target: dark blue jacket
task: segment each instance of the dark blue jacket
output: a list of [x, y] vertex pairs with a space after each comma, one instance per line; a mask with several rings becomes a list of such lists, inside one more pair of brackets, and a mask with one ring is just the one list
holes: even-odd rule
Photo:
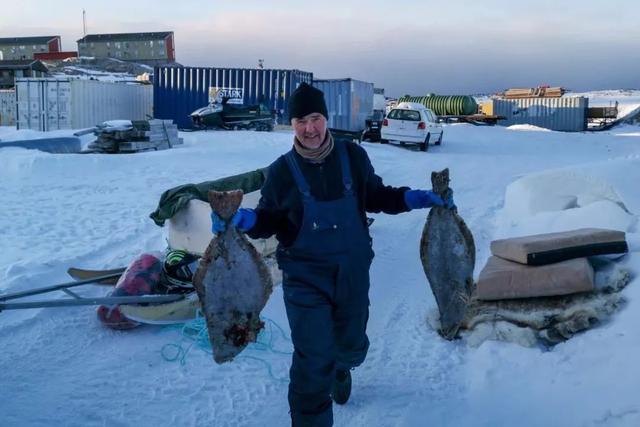
[[[302, 197], [295, 183], [284, 156], [280, 157], [268, 167], [266, 180], [261, 190], [261, 199], [256, 210], [257, 220], [255, 225], [247, 234], [253, 238], [266, 238], [275, 234], [279, 242], [285, 247], [290, 246], [295, 240], [301, 225], [303, 209]], [[409, 187], [396, 188], [384, 185], [382, 179], [376, 174], [365, 150], [355, 143], [346, 143], [354, 182], [354, 190], [358, 197], [358, 203], [362, 219], [366, 224], [366, 212], [397, 214], [409, 210], [404, 201], [404, 194]], [[312, 196], [320, 201], [328, 201], [337, 199], [343, 196], [343, 188], [341, 168], [336, 148], [321, 164], [308, 162], [296, 153], [296, 158], [311, 189]], [[345, 142], [336, 141], [335, 145]]]

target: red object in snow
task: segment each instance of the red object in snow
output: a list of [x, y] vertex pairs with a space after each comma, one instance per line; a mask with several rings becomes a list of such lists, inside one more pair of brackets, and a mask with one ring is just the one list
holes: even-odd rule
[[[145, 253], [134, 259], [121, 276], [110, 296], [130, 296], [151, 295], [160, 281], [162, 272], [163, 262], [159, 257], [153, 254]], [[100, 305], [97, 310], [97, 315], [99, 319], [104, 325], [113, 329], [124, 330], [135, 328], [139, 323], [126, 318], [120, 310], [118, 305], [110, 306]]]

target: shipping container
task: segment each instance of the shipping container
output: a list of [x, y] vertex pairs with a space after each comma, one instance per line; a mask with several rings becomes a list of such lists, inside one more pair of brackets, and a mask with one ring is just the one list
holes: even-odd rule
[[374, 89], [372, 83], [346, 78], [348, 79], [325, 79], [313, 81], [313, 86], [324, 92], [326, 102], [329, 116], [328, 125], [331, 128], [355, 132], [362, 132], [365, 128], [365, 119], [373, 113]]
[[498, 123], [505, 126], [509, 126], [517, 124], [528, 124], [557, 131], [583, 131], [587, 129], [588, 98], [582, 97], [571, 97], [567, 98], [544, 98], [498, 99], [491, 100], [493, 114], [506, 118]]
[[0, 90], [0, 126], [15, 126], [16, 122], [15, 120], [16, 116], [16, 97], [14, 88], [9, 90]]
[[105, 121], [122, 119], [129, 120], [143, 120], [153, 117], [153, 88], [149, 85], [105, 82], [95, 80], [26, 78], [16, 80], [17, 115], [16, 120], [18, 129], [28, 129], [44, 131], [63, 129], [78, 129], [92, 127]]
[[384, 89], [382, 88], [375, 88], [374, 86], [373, 105], [373, 110], [384, 112], [385, 112], [386, 108], [386, 99], [384, 93]]
[[248, 105], [263, 103], [276, 112], [278, 123], [289, 124], [288, 107], [288, 97], [303, 82], [312, 83], [313, 73], [297, 70], [222, 68], [174, 67], [156, 67], [154, 71], [154, 110], [156, 118], [174, 120], [180, 128], [188, 129], [193, 127], [189, 114], [197, 109], [206, 106], [210, 101], [210, 95], [219, 92], [232, 97], [232, 102]]

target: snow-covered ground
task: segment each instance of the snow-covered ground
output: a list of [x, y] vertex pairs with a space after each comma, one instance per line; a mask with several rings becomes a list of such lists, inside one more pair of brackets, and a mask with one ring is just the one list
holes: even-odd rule
[[[364, 364], [354, 372], [354, 392], [348, 405], [335, 408], [335, 426], [640, 426], [640, 398], [637, 393], [640, 376], [640, 310], [638, 226], [640, 207], [640, 128], [630, 126], [596, 134], [550, 132], [459, 124], [446, 126], [443, 145], [424, 153], [395, 146], [364, 143], [374, 166], [387, 184], [429, 188], [429, 172], [450, 167], [457, 207], [473, 233], [477, 248], [476, 276], [488, 257], [490, 240], [527, 232], [603, 224], [626, 231], [633, 251], [621, 261], [635, 276], [624, 292], [630, 303], [610, 321], [548, 351], [489, 341], [476, 348], [441, 339], [425, 320], [436, 306], [420, 264], [418, 246], [426, 211], [415, 211], [397, 216], [378, 215], [371, 229], [376, 254], [371, 271], [370, 353]], [[257, 360], [244, 358], [222, 366], [215, 365], [208, 354], [195, 348], [188, 353], [184, 365], [163, 360], [160, 350], [167, 344], [182, 342], [178, 328], [146, 326], [127, 332], [109, 331], [97, 321], [93, 307], [7, 311], [0, 313], [0, 424], [10, 426], [288, 426], [287, 383], [288, 355], [262, 351]], [[240, 131], [184, 133], [185, 145], [172, 150], [124, 155], [56, 155], [14, 148], [0, 149], [0, 199], [3, 205], [0, 221], [0, 292], [11, 292], [66, 281], [66, 267], [104, 268], [125, 265], [140, 252], [165, 248], [163, 232], [148, 217], [165, 189], [189, 182], [201, 182], [265, 166], [291, 147], [290, 132], [257, 133]], [[263, 314], [288, 331], [281, 289], [277, 287]], [[561, 210], [553, 200], [570, 195], [579, 202], [571, 211]], [[102, 286], [87, 286], [82, 295], [102, 295], [108, 291]], [[291, 350], [291, 343], [279, 338], [278, 349]]]

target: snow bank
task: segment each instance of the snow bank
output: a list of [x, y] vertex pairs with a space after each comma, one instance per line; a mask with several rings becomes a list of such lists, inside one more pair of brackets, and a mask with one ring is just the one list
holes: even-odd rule
[[511, 125], [506, 128], [510, 130], [521, 131], [537, 131], [552, 132], [552, 130], [545, 128], [533, 125], [527, 124], [519, 124], [515, 125]]
[[502, 238], [549, 232], [557, 232], [586, 227], [606, 228], [629, 232], [635, 231], [638, 218], [634, 212], [640, 212], [638, 204], [630, 182], [640, 182], [640, 160], [622, 160], [572, 168], [542, 172], [525, 176], [508, 185], [506, 190], [504, 208], [497, 220], [496, 238]]

